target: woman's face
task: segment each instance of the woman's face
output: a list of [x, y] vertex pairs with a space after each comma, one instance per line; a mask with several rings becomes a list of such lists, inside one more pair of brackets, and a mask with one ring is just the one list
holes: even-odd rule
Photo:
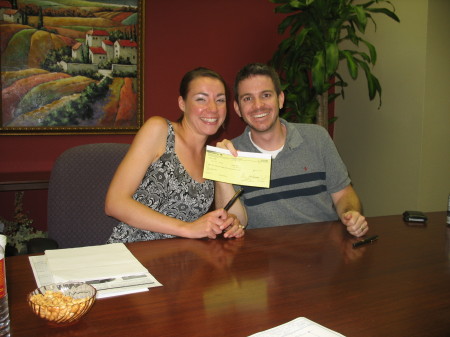
[[226, 118], [226, 110], [227, 106], [226, 101], [225, 88], [221, 81], [217, 79], [208, 77], [197, 77], [190, 82], [188, 91], [185, 100], [180, 96], [178, 100], [180, 109], [184, 112], [184, 118], [187, 123], [198, 132], [209, 136], [215, 134]]

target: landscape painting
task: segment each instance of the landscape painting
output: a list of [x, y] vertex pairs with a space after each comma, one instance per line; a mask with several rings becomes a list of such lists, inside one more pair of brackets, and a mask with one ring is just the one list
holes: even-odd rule
[[144, 1], [140, 0], [0, 0], [0, 28], [1, 98], [0, 135], [59, 134], [135, 133], [143, 123], [142, 85], [143, 57]]

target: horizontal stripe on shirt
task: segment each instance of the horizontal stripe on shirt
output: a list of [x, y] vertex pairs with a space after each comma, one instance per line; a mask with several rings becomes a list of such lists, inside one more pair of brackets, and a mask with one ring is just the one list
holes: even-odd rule
[[[244, 187], [244, 193], [247, 194], [245, 200], [245, 205], [249, 206], [253, 206], [276, 200], [293, 198], [301, 196], [309, 196], [318, 194], [327, 191], [327, 187], [323, 183], [326, 177], [326, 172], [313, 172], [315, 173], [310, 173], [280, 178], [271, 180], [270, 187], [275, 192], [266, 194], [262, 196], [248, 197], [248, 193], [254, 192], [266, 188], [256, 187], [250, 187], [248, 186]], [[320, 182], [320, 185], [309, 187], [292, 189], [292, 186], [297, 184], [313, 182]], [[280, 191], [279, 187], [289, 187], [289, 189]]]

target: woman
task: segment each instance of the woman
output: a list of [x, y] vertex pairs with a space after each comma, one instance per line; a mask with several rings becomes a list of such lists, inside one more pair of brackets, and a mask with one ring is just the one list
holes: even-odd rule
[[183, 114], [179, 121], [171, 122], [161, 117], [153, 117], [147, 120], [136, 136], [127, 154], [117, 170], [107, 193], [105, 207], [105, 213], [121, 221], [114, 229], [107, 243], [140, 241], [178, 237], [195, 238], [215, 238], [222, 233], [227, 238], [238, 238], [244, 235], [244, 228], [236, 217], [221, 209], [207, 213], [213, 200], [214, 192], [214, 182], [202, 179], [206, 142], [208, 137], [215, 134], [226, 118], [226, 85], [222, 77], [215, 72], [205, 68], [198, 68], [186, 73], [181, 82], [178, 104]]

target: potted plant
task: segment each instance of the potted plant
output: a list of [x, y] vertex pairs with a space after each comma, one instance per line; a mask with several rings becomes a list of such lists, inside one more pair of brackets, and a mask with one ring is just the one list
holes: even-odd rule
[[[278, 26], [278, 33], [283, 34], [289, 29], [288, 35], [279, 45], [269, 63], [279, 72], [286, 98], [282, 117], [291, 121], [309, 123], [316, 123], [328, 129], [328, 104], [341, 94], [344, 99], [344, 88], [348, 84], [338, 72], [339, 61], [345, 60], [351, 79], [357, 79], [360, 68], [364, 71], [368, 85], [369, 97], [372, 101], [378, 93], [381, 106], [381, 86], [376, 76], [372, 73], [371, 68], [377, 61], [376, 49], [372, 44], [361, 37], [365, 32], [368, 23], [372, 22], [376, 26], [373, 14], [383, 14], [396, 21], [400, 21], [396, 14], [393, 6], [388, 0], [374, 0], [356, 4], [354, 0], [269, 0], [279, 5], [275, 8], [275, 12], [287, 15]], [[357, 49], [348, 49], [348, 43], [344, 45], [345, 40], [351, 42]], [[365, 45], [367, 52], [359, 50], [360, 45]], [[392, 10], [382, 6], [385, 2], [392, 8]], [[333, 90], [337, 87], [341, 88], [338, 94]]]
[[47, 237], [47, 234], [41, 231], [35, 230], [31, 225], [33, 222], [23, 210], [23, 199], [24, 191], [16, 192], [15, 197], [15, 204], [13, 220], [9, 221], [1, 217], [0, 218], [0, 224], [3, 224], [3, 233], [7, 238], [7, 243], [5, 249], [6, 256], [9, 256], [27, 253], [27, 242], [32, 239], [37, 238], [42, 238]]

